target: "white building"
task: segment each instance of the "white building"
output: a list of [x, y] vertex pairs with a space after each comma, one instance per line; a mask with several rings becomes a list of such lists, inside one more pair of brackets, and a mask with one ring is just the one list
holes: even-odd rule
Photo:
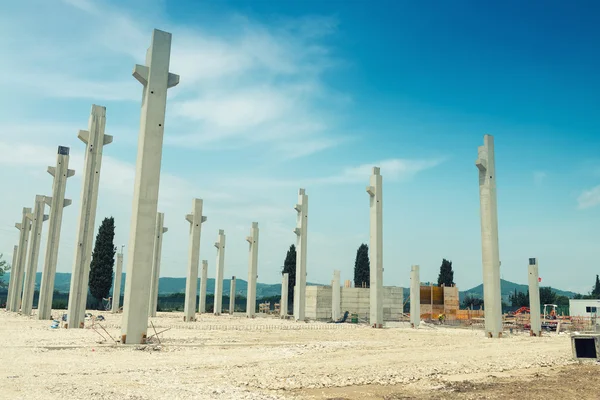
[[570, 316], [591, 317], [597, 317], [600, 312], [600, 299], [569, 299], [569, 310]]

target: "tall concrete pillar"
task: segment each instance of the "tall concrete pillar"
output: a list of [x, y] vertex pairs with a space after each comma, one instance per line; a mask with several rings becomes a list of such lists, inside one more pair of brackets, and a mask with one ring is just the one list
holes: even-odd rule
[[369, 256], [371, 268], [370, 269], [370, 323], [372, 327], [379, 328], [383, 328], [383, 240], [382, 217], [382, 178], [379, 167], [373, 167], [372, 174], [370, 178], [370, 184], [366, 189], [370, 197], [370, 237]]
[[420, 273], [418, 264], [411, 267], [410, 282], [410, 319], [411, 327], [418, 328], [420, 324]]
[[43, 320], [51, 319], [51, 311], [58, 254], [62, 222], [63, 208], [71, 204], [71, 199], [65, 199], [65, 194], [67, 178], [74, 175], [75, 171], [68, 168], [69, 160], [69, 147], [58, 146], [58, 150], [56, 167], [48, 167], [48, 173], [54, 177], [53, 184], [52, 197], [46, 197], [46, 204], [50, 206], [48, 230], [48, 237], [45, 258], [44, 268], [41, 282], [38, 309], [38, 319]]
[[230, 282], [230, 293], [229, 314], [233, 315], [235, 307], [236, 284], [236, 279], [233, 275], [232, 278]]
[[216, 272], [215, 284], [214, 305], [214, 315], [221, 315], [222, 311], [223, 284], [224, 268], [224, 264], [225, 238], [224, 230], [219, 230], [218, 241], [214, 244], [217, 249]]
[[307, 233], [308, 211], [308, 194], [307, 196], [304, 189], [300, 188], [298, 196], [298, 203], [294, 207], [297, 213], [297, 226], [294, 231], [297, 237], [296, 252], [296, 279], [294, 289], [294, 300], [293, 304], [294, 310], [294, 319], [297, 321], [305, 321], [306, 293], [306, 281], [307, 271], [306, 267], [307, 247]]
[[92, 105], [87, 131], [79, 130], [78, 138], [86, 144], [85, 158], [82, 176], [82, 184], [80, 206], [75, 254], [70, 286], [66, 328], [83, 328], [88, 290], [90, 265], [95, 224], [100, 174], [102, 162], [103, 146], [112, 143], [113, 137], [105, 134], [106, 108], [102, 106]]
[[152, 36], [152, 42], [146, 53], [146, 65], [138, 65], [134, 67], [133, 75], [143, 86], [143, 93], [138, 144], [138, 149], [131, 222], [129, 248], [122, 328], [121, 343], [136, 344], [145, 343], [148, 324], [149, 281], [151, 277], [152, 251], [154, 240], [154, 226], [157, 210], [165, 117], [167, 89], [176, 86], [179, 82], [179, 76], [169, 72], [171, 44], [171, 34], [155, 29]]
[[340, 270], [334, 270], [332, 285], [332, 319], [335, 321], [341, 318], [341, 301]]
[[258, 243], [259, 233], [258, 222], [252, 222], [251, 235], [246, 238], [249, 244], [249, 257], [247, 299], [246, 313], [248, 318], [252, 318], [255, 316], [256, 302], [257, 278]]
[[[11, 267], [11, 269], [13, 273], [10, 273], [9, 283], [7, 296], [6, 301], [6, 310], [10, 312], [10, 299], [12, 296], [12, 291], [14, 291], [16, 285], [14, 282], [15, 278], [14, 269], [15, 268], [17, 264], [18, 254], [18, 245], [15, 245], [13, 251]], [[20, 224], [15, 224], [18, 225]]]
[[39, 257], [39, 253], [43, 222], [47, 220], [48, 216], [44, 214], [46, 201], [45, 195], [36, 195], [35, 202], [34, 211], [32, 216], [31, 231], [25, 280], [23, 291], [21, 306], [21, 313], [26, 316], [30, 316], [32, 309], [36, 277]]
[[195, 198], [193, 201], [191, 214], [186, 215], [186, 219], [190, 224], [190, 231], [189, 233], [190, 239], [188, 251], [188, 264], [186, 282], [185, 302], [184, 309], [184, 321], [192, 322], [196, 320], [195, 316], [196, 308], [196, 300], [198, 285], [198, 273], [200, 253], [201, 225], [208, 219], [202, 215], [203, 209], [203, 200]]
[[283, 318], [287, 317], [288, 313], [288, 304], [289, 282], [289, 273], [284, 273], [282, 277], [281, 295], [280, 306], [280, 316]]
[[158, 297], [158, 291], [160, 272], [160, 268], [162, 252], [163, 234], [167, 232], [168, 228], [164, 227], [164, 213], [157, 213], [156, 217], [155, 236], [153, 252], [153, 258], [151, 275], [150, 286], [149, 309], [148, 313], [150, 317], [156, 317]]
[[478, 147], [478, 158], [475, 163], [479, 171], [480, 205], [481, 219], [482, 253], [484, 298], [485, 310], [485, 328], [486, 336], [496, 338], [502, 336], [502, 319], [499, 252], [496, 189], [495, 159], [494, 152], [494, 140], [492, 135], [484, 135], [484, 145]]
[[538, 262], [536, 258], [529, 258], [528, 273], [529, 294], [530, 314], [530, 336], [541, 336], [541, 316], [540, 318], [541, 308], [539, 290], [539, 275]]
[[116, 268], [113, 283], [112, 306], [111, 313], [118, 313], [120, 308], [121, 283], [122, 277], [123, 257], [123, 253], [118, 253], [117, 256]]
[[21, 223], [16, 223], [15, 226], [20, 231], [18, 248], [18, 253], [16, 263], [11, 270], [11, 276], [14, 275], [13, 288], [9, 293], [8, 304], [8, 310], [14, 312], [18, 312], [21, 306], [21, 302], [27, 252], [31, 228], [32, 209], [27, 207], [22, 209], [22, 218]]
[[201, 277], [200, 284], [199, 307], [198, 312], [201, 314], [206, 312], [206, 293], [208, 274], [208, 264], [207, 260], [203, 260], [202, 262]]

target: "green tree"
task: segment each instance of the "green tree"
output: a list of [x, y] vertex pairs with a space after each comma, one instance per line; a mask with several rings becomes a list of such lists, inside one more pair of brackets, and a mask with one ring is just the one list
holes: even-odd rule
[[454, 286], [453, 276], [454, 278], [454, 272], [452, 268], [452, 261], [446, 260], [444, 258], [440, 267], [440, 272], [438, 278], [438, 286], [442, 286], [442, 284], [446, 286]]
[[103, 298], [108, 297], [113, 281], [113, 273], [115, 249], [114, 244], [114, 236], [115, 232], [114, 217], [104, 219], [99, 229], [96, 239], [94, 249], [92, 253], [92, 260], [90, 265], [89, 282], [89, 288], [92, 295], [101, 304]]
[[467, 309], [471, 308], [475, 310], [481, 309], [484, 303], [483, 299], [471, 296], [466, 296], [463, 301], [462, 306], [463, 309]]
[[542, 306], [545, 304], [556, 304], [556, 292], [551, 289], [553, 288], [549, 287], [542, 287], [539, 289], [540, 293], [540, 302]]
[[5, 273], [11, 269], [11, 267], [6, 260], [3, 259], [3, 254], [0, 253], [0, 287], [4, 287], [8, 286], [8, 284], [4, 282], [3, 277]]
[[[293, 303], [294, 295], [294, 288], [296, 280], [296, 248], [294, 244], [292, 244], [287, 252], [283, 267], [282, 268], [282, 274], [287, 273], [289, 274], [288, 279], [288, 302], [287, 306], [289, 311]], [[279, 306], [283, 308], [283, 305]]]
[[369, 256], [368, 245], [363, 243], [359, 247], [357, 251], [355, 262], [354, 271], [354, 283], [355, 287], [363, 287], [363, 283], [367, 289], [370, 285], [370, 263]]
[[562, 295], [558, 295], [555, 300], [556, 303], [555, 304], [559, 306], [569, 306], [569, 298], [566, 296]]
[[529, 291], [525, 293], [519, 291], [515, 288], [514, 294], [509, 295], [509, 300], [511, 304], [512, 307], [516, 308], [525, 307], [529, 307]]
[[596, 275], [596, 281], [592, 291], [591, 294], [594, 299], [600, 299], [600, 280], [599, 275]]

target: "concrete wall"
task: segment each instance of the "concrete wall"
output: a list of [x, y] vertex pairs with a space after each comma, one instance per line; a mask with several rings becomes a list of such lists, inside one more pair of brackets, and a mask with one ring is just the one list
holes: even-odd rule
[[[332, 316], [332, 286], [307, 286], [306, 291], [306, 318], [317, 320], [331, 320]], [[369, 289], [365, 288], [359, 288], [341, 287], [341, 310], [342, 316], [347, 310], [350, 314], [355, 313], [362, 319], [369, 317], [370, 309], [370, 296]], [[385, 321], [395, 321], [399, 320], [403, 311], [403, 289], [400, 287], [383, 287], [383, 316]]]
[[[306, 286], [306, 300], [305, 317], [314, 320], [320, 320], [331, 319], [332, 313], [332, 286]], [[343, 290], [342, 292], [342, 299], [343, 297]]]

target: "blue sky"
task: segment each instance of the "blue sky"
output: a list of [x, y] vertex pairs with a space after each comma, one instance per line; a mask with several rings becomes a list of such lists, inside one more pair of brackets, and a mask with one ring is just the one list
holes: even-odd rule
[[334, 269], [341, 269], [342, 279], [351, 279], [356, 247], [368, 240], [368, 196], [366, 192], [371, 166], [380, 165], [384, 182], [384, 284], [407, 286], [411, 264], [420, 264], [422, 280], [436, 280], [442, 257], [454, 261], [455, 281], [464, 290], [482, 282], [477, 168], [473, 165], [485, 133], [495, 135], [502, 277], [525, 283], [528, 257], [538, 257], [543, 284], [587, 293], [600, 269], [600, 136], [600, 90], [597, 16], [600, 8], [594, 1], [580, 1], [573, 5], [554, 1], [506, 2], [424, 2], [156, 1], [23, 0], [0, 5], [0, 86], [0, 139], [2, 182], [11, 195], [3, 197], [0, 213], [0, 251], [10, 260], [18, 232], [14, 227], [23, 206], [33, 206], [34, 194], [50, 194], [51, 182], [45, 166], [55, 164], [56, 145], [71, 146], [71, 167], [77, 171], [66, 189], [74, 204], [65, 210], [58, 270], [65, 273], [72, 269], [84, 147], [77, 139], [77, 130], [86, 128], [92, 103], [107, 106], [107, 132], [115, 141], [104, 149], [97, 226], [105, 215], [116, 217], [116, 245], [128, 243], [128, 238], [142, 86], [130, 75], [134, 64], [143, 62], [153, 27], [173, 33], [171, 71], [180, 75], [180, 84], [169, 91], [159, 205], [170, 231], [164, 237], [162, 276], [185, 276], [188, 226], [185, 218], [194, 197], [204, 198], [208, 221], [203, 225], [201, 258], [209, 261], [209, 277], [214, 277], [216, 250], [213, 246], [219, 228], [227, 233], [226, 274], [247, 278], [248, 249], [245, 240], [253, 220], [260, 223], [259, 282], [279, 282], [279, 270], [289, 245], [295, 242], [295, 205], [298, 187], [305, 187], [309, 196], [308, 281], [329, 283]]

